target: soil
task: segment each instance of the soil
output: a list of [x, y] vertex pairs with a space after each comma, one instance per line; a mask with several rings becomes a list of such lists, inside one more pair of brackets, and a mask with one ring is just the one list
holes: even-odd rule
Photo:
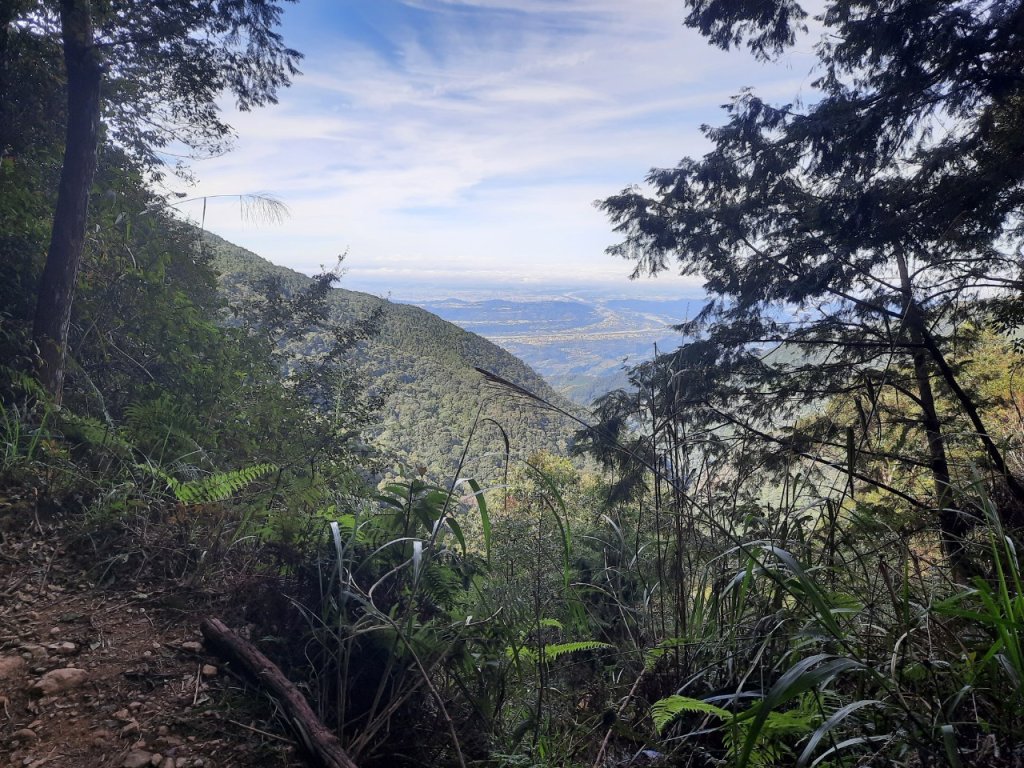
[[196, 600], [177, 583], [151, 578], [127, 578], [111, 584], [110, 569], [99, 572], [73, 555], [77, 546], [59, 514], [44, 522], [30, 504], [0, 499], [0, 768], [143, 768], [225, 768], [231, 766], [262, 766], [288, 768], [305, 765], [294, 741], [274, 719], [270, 702], [204, 649], [197, 625], [214, 600]]

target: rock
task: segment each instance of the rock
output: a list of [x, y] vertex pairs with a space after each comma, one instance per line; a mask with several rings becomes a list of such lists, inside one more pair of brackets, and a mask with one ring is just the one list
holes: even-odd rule
[[127, 722], [133, 719], [127, 708], [123, 708], [113, 713], [112, 717], [123, 722]]
[[31, 687], [31, 691], [36, 694], [50, 696], [82, 685], [88, 678], [88, 674], [85, 670], [74, 668], [62, 668], [48, 671]]
[[201, 669], [201, 673], [203, 677], [215, 677], [218, 673], [218, 669], [216, 666], [209, 664], [204, 664]]
[[133, 719], [121, 728], [118, 734], [123, 738], [136, 735], [141, 732], [141, 726], [137, 721]]
[[26, 667], [26, 661], [20, 656], [4, 656], [0, 658], [0, 680], [8, 679], [23, 673]]
[[68, 641], [64, 641], [64, 642], [52, 644], [47, 647], [52, 652], [58, 655], [66, 656], [75, 654], [79, 649], [75, 643]]
[[32, 730], [28, 728], [24, 728], [15, 732], [12, 737], [22, 743], [33, 742], [38, 739], [38, 735]]
[[44, 646], [37, 644], [23, 644], [20, 648], [24, 656], [26, 653], [28, 656], [28, 660], [34, 660], [36, 661], [48, 659], [48, 651]]
[[172, 757], [169, 756], [164, 758], [159, 764], [159, 768], [176, 768], [176, 760]]
[[121, 764], [122, 768], [143, 768], [151, 764], [152, 754], [144, 750], [136, 749], [128, 753]]
[[49, 636], [57, 638], [61, 633], [61, 628], [54, 626], [49, 631]]
[[204, 651], [204, 647], [202, 643], [194, 641], [187, 641], [182, 643], [180, 647], [184, 650], [190, 652], [197, 653], [201, 653]]

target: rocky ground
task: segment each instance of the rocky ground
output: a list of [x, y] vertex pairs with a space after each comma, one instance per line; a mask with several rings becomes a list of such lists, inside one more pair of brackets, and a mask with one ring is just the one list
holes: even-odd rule
[[29, 508], [0, 500], [0, 768], [108, 768], [224, 768], [228, 766], [266, 766], [284, 768], [303, 765], [294, 743], [273, 719], [272, 707], [220, 662], [205, 652], [198, 630], [201, 608], [182, 598], [175, 585], [153, 581], [120, 586], [72, 556], [66, 528], [58, 519], [41, 522]]

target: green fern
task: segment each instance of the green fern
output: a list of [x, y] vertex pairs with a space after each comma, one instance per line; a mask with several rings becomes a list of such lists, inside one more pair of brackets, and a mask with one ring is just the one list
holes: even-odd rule
[[149, 465], [138, 465], [143, 469], [164, 481], [179, 502], [186, 504], [212, 503], [227, 500], [260, 477], [277, 470], [276, 465], [264, 463], [228, 472], [215, 473], [202, 479], [182, 482], [157, 467]]
[[125, 408], [125, 431], [141, 451], [147, 454], [162, 454], [170, 447], [178, 452], [204, 451], [193, 437], [200, 432], [200, 424], [195, 416], [173, 401], [170, 396], [164, 394], [153, 400], [146, 402], [135, 402]]
[[656, 701], [651, 708], [651, 714], [656, 729], [659, 734], [663, 732], [664, 728], [684, 713], [704, 714], [711, 715], [723, 720], [728, 720], [732, 718], [732, 714], [724, 709], [699, 699], [678, 695], [674, 695]]
[[[567, 654], [611, 648], [610, 644], [597, 641], [577, 641], [565, 643], [547, 644], [543, 649], [545, 661], [553, 661], [559, 657]], [[536, 649], [526, 648], [520, 648], [518, 654], [520, 658], [535, 662], [539, 659]], [[510, 656], [514, 655], [513, 649], [507, 649], [506, 654]]]

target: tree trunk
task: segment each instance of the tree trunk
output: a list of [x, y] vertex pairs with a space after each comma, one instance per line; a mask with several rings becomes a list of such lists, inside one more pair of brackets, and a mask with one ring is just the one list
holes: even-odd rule
[[963, 563], [964, 553], [963, 539], [967, 531], [967, 525], [959, 510], [954, 507], [950, 473], [944, 437], [934, 398], [927, 352], [924, 346], [926, 331], [925, 319], [920, 307], [914, 298], [908, 269], [905, 259], [897, 254], [897, 263], [900, 275], [904, 306], [904, 322], [909, 332], [914, 351], [912, 357], [920, 408], [928, 445], [930, 467], [934, 485], [935, 501], [938, 512], [943, 551], [954, 568], [960, 568]]
[[100, 98], [101, 66], [93, 35], [90, 0], [60, 0], [60, 13], [67, 78], [67, 118], [65, 150], [47, 258], [39, 288], [33, 327], [33, 337], [40, 354], [39, 376], [44, 387], [56, 404], [61, 404], [66, 352], [75, 285], [84, 247], [90, 192], [96, 168], [100, 120]]

